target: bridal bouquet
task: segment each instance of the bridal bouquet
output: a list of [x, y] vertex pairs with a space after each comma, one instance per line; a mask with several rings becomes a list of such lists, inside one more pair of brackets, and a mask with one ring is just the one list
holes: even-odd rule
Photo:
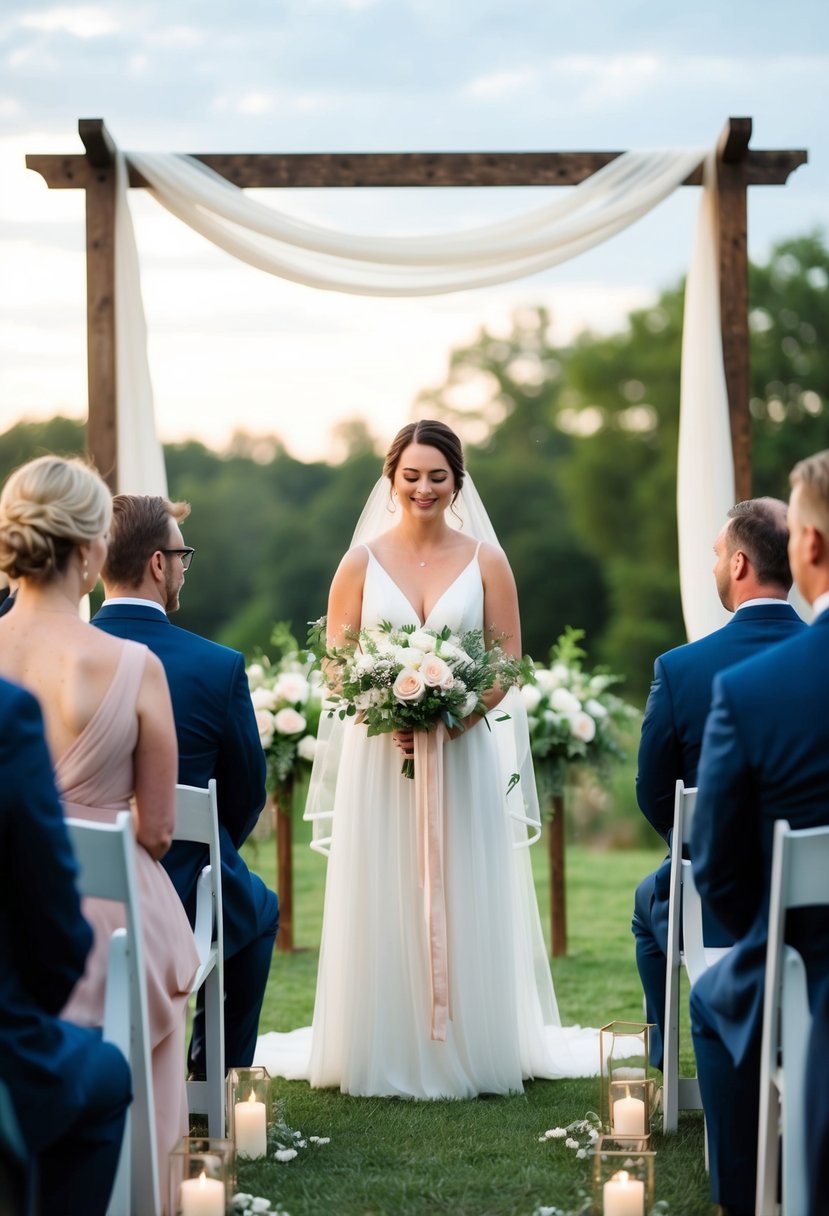
[[[361, 630], [353, 639], [354, 646], [326, 650], [327, 681], [333, 686], [332, 698], [337, 704], [328, 712], [353, 717], [367, 725], [369, 736], [405, 729], [432, 729], [440, 720], [450, 729], [463, 729], [462, 719], [474, 712], [488, 713], [482, 696], [497, 683], [505, 689], [517, 681], [523, 668], [520, 662], [505, 653], [498, 642], [487, 648], [482, 631], [470, 631], [458, 636], [447, 627], [437, 631], [423, 627], [404, 626], [396, 630], [387, 621], [374, 631]], [[402, 771], [404, 776], [414, 777], [414, 761], [406, 758]]]
[[549, 667], [536, 666], [531, 678], [520, 690], [528, 715], [532, 752], [538, 777], [553, 795], [563, 793], [568, 765], [577, 762], [600, 769], [613, 759], [623, 755], [618, 736], [620, 729], [636, 716], [636, 710], [610, 690], [621, 678], [597, 667], [592, 673], [581, 669], [585, 653], [579, 644], [584, 632], [568, 627], [552, 648]]
[[286, 795], [294, 779], [304, 771], [309, 773], [316, 746], [316, 738], [322, 707], [322, 676], [313, 653], [300, 649], [285, 622], [274, 626], [271, 643], [281, 656], [274, 661], [263, 654], [246, 668], [261, 743], [266, 757], [267, 769], [266, 783], [269, 793], [278, 797]]

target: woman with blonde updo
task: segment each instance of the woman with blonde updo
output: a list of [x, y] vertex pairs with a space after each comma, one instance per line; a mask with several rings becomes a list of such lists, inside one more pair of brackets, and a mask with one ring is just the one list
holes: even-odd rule
[[[79, 602], [96, 583], [105, 558], [112, 507], [110, 491], [100, 477], [81, 460], [44, 456], [21, 467], [10, 476], [0, 496], [0, 569], [19, 584], [14, 608], [0, 619], [0, 675], [29, 689], [40, 701], [49, 746], [66, 815], [113, 823], [119, 811], [133, 807], [146, 963], [159, 1165], [164, 1196], [168, 1155], [177, 1140], [188, 1132], [184, 1063], [185, 1006], [198, 959], [184, 908], [159, 860], [169, 847], [174, 820], [177, 744], [169, 693], [161, 663], [145, 646], [108, 636], [80, 619]], [[81, 1025], [102, 1025], [108, 941], [115, 927], [124, 922], [117, 905], [101, 900], [84, 900], [84, 913], [96, 932], [86, 971], [62, 1015]]]

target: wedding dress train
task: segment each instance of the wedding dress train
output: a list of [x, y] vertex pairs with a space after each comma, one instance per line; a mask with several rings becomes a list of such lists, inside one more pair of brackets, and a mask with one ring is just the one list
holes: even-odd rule
[[[531, 876], [529, 849], [514, 846], [515, 825], [506, 811], [506, 782], [497, 753], [498, 709], [491, 716], [491, 731], [483, 721], [444, 746], [445, 868], [450, 1016], [445, 1042], [430, 1038], [431, 989], [424, 897], [418, 882], [414, 782], [401, 776], [401, 754], [388, 735], [367, 738], [365, 727], [347, 719], [337, 781], [313, 1027], [260, 1035], [254, 1060], [275, 1075], [309, 1080], [313, 1087], [338, 1087], [348, 1094], [435, 1098], [521, 1091], [523, 1078], [593, 1075], [599, 1068], [597, 1031], [561, 1027]], [[476, 555], [436, 602], [424, 625], [440, 630], [446, 624], [456, 633], [483, 628], [483, 585]], [[369, 549], [363, 597], [362, 627], [368, 630], [387, 620], [396, 626], [422, 624], [410, 603]]]

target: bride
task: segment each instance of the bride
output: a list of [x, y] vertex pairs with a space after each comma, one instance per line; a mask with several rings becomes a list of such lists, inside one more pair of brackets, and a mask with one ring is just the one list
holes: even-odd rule
[[[425, 742], [409, 732], [367, 737], [365, 725], [324, 718], [306, 815], [314, 821], [315, 847], [329, 853], [319, 970], [313, 1026], [287, 1034], [264, 1034], [254, 1059], [275, 1074], [308, 1079], [313, 1087], [337, 1087], [348, 1094], [451, 1099], [521, 1090], [523, 1078], [586, 1075], [598, 1071], [596, 1032], [561, 1028], [532, 881], [527, 844], [538, 835], [539, 816], [521, 697], [496, 688], [485, 697], [490, 709], [500, 708], [485, 721], [473, 714], [443, 742], [443, 836], [426, 844], [432, 893], [420, 885], [415, 790]], [[354, 633], [386, 622], [462, 632], [479, 629], [518, 658], [521, 654], [519, 611], [513, 574], [464, 467], [461, 442], [448, 425], [423, 419], [401, 429], [387, 452], [384, 470], [332, 582], [328, 608], [328, 645], [343, 646]], [[416, 781], [401, 777], [401, 755], [416, 755]], [[522, 779], [507, 793], [513, 772]]]

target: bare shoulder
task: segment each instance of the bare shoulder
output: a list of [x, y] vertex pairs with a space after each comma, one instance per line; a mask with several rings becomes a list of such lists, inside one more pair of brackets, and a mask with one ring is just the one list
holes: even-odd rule
[[478, 554], [478, 559], [484, 581], [487, 577], [496, 578], [507, 578], [511, 580], [513, 577], [510, 565], [503, 549], [496, 545], [486, 542], [482, 542]]
[[357, 545], [346, 552], [341, 560], [335, 575], [335, 580], [342, 580], [347, 582], [362, 581], [368, 562], [369, 553], [367, 547], [363, 545]]

